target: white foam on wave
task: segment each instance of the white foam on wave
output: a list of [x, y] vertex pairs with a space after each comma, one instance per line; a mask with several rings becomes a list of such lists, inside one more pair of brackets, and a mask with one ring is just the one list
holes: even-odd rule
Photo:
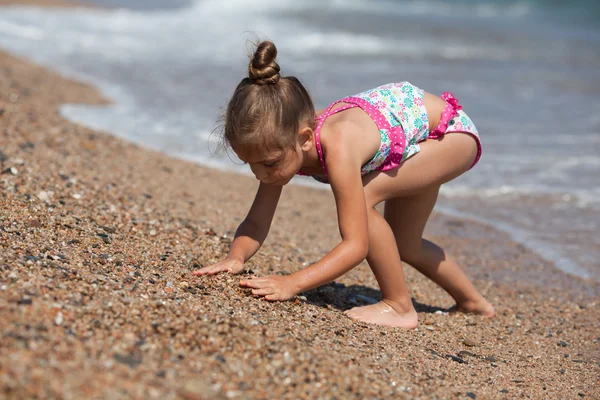
[[[289, 48], [293, 54], [304, 56], [308, 52], [318, 53], [329, 56], [342, 55], [349, 55], [355, 57], [375, 56], [388, 57], [392, 56], [399, 59], [435, 59], [458, 60], [485, 60], [506, 61], [516, 58], [527, 58], [529, 54], [525, 51], [520, 53], [512, 49], [492, 49], [485, 44], [467, 43], [458, 43], [454, 41], [443, 41], [438, 38], [431, 38], [421, 37], [418, 42], [411, 38], [398, 38], [392, 39], [378, 36], [345, 32], [331, 32], [325, 33], [308, 31], [304, 33], [300, 32], [292, 37], [286, 37], [277, 44], [283, 44], [285, 48]], [[393, 55], [390, 52], [390, 48], [394, 49]]]
[[450, 16], [465, 18], [465, 16], [485, 19], [503, 17], [524, 17], [530, 14], [532, 10], [531, 5], [528, 1], [516, 1], [511, 3], [501, 2], [453, 2], [433, 0], [409, 0], [401, 2], [391, 0], [379, 2], [375, 8], [372, 2], [365, 0], [357, 0], [343, 3], [349, 3], [351, 7], [359, 8], [366, 11], [375, 9], [378, 12], [388, 12], [401, 14], [405, 15]]
[[44, 38], [44, 30], [36, 26], [28, 24], [20, 24], [7, 20], [0, 20], [0, 34], [6, 35], [19, 36], [26, 39], [33, 40], [40, 40]]
[[305, 0], [301, 2], [294, 0], [280, 0], [275, 2], [248, 0], [228, 0], [227, 7], [231, 10], [236, 10], [240, 7], [263, 11], [276, 9], [283, 10], [304, 10], [308, 9], [318, 11], [324, 8], [337, 9], [341, 11], [351, 10], [366, 13], [401, 15], [408, 15], [447, 16], [477, 18], [522, 17], [529, 15], [532, 10], [530, 2], [522, 0], [509, 3], [503, 2], [451, 2], [436, 0], [408, 0], [404, 1], [388, 0], [374, 2], [369, 0]]

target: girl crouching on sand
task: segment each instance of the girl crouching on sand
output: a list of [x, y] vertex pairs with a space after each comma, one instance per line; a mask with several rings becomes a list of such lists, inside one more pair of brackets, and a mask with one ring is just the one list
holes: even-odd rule
[[[296, 77], [280, 77], [276, 46], [272, 42], [262, 41], [249, 64], [249, 77], [240, 81], [228, 105], [224, 131], [225, 139], [240, 159], [249, 165], [260, 184], [249, 213], [238, 229], [228, 254], [222, 261], [195, 271], [194, 275], [209, 275], [221, 272], [238, 273], [243, 270], [243, 264], [257, 252], [267, 235], [282, 189], [296, 174], [307, 175], [331, 185], [335, 198], [342, 241], [329, 253], [317, 262], [288, 276], [270, 276], [242, 281], [241, 286], [252, 288], [252, 293], [268, 300], [287, 300], [302, 292], [318, 287], [339, 277], [366, 259], [378, 282], [382, 293], [382, 302], [345, 311], [348, 316], [361, 321], [382, 325], [415, 328], [419, 322], [404, 277], [401, 260], [409, 264], [447, 291], [456, 301], [458, 310], [490, 317], [495, 313], [490, 303], [483, 298], [456, 263], [436, 244], [422, 238], [425, 225], [436, 202], [440, 186], [464, 173], [478, 162], [481, 151], [477, 130], [452, 94], [446, 92], [441, 98], [423, 91], [407, 82], [388, 84], [336, 101], [323, 111], [315, 111], [310, 95]], [[386, 204], [383, 217], [373, 208], [383, 200]]]

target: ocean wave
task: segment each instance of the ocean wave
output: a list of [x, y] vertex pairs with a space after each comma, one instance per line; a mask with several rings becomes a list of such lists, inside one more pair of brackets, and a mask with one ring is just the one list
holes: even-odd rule
[[212, 7], [225, 8], [229, 10], [237, 10], [244, 8], [253, 11], [269, 11], [280, 10], [293, 11], [316, 10], [326, 8], [344, 11], [355, 11], [366, 13], [401, 15], [429, 15], [446, 16], [488, 18], [504, 16], [509, 17], [522, 17], [531, 13], [533, 3], [524, 0], [508, 2], [486, 1], [473, 2], [469, 1], [412, 0], [305, 0], [301, 2], [294, 0], [280, 0], [276, 2], [272, 2], [249, 0], [231, 0], [224, 2], [213, 0], [200, 0], [196, 2], [196, 8], [205, 7], [208, 2]]

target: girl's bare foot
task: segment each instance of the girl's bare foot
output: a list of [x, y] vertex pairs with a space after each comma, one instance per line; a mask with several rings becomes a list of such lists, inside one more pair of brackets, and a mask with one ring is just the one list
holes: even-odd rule
[[412, 329], [416, 328], [418, 324], [418, 316], [412, 305], [409, 311], [400, 313], [398, 311], [385, 301], [380, 302], [375, 304], [353, 308], [344, 312], [349, 317], [364, 322], [384, 326], [391, 326]]
[[480, 315], [484, 317], [489, 318], [493, 317], [495, 312], [493, 306], [486, 300], [482, 298], [480, 301], [474, 302], [475, 301], [464, 302], [453, 307], [448, 311], [453, 312], [457, 311], [460, 312], [470, 314]]

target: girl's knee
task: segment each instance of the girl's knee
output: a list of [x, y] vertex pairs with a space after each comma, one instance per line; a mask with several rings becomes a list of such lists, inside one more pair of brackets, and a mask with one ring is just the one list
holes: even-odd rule
[[399, 253], [402, 261], [411, 265], [418, 264], [423, 257], [424, 251], [423, 241], [422, 240], [417, 243], [404, 245], [402, 246], [398, 246]]
[[436, 263], [443, 260], [447, 259], [447, 255], [443, 248], [442, 248], [435, 243], [425, 239], [421, 239], [420, 243], [409, 246], [402, 246], [403, 248], [398, 247], [400, 252], [401, 260], [413, 266], [421, 265], [425, 263], [431, 263], [434, 259]]

